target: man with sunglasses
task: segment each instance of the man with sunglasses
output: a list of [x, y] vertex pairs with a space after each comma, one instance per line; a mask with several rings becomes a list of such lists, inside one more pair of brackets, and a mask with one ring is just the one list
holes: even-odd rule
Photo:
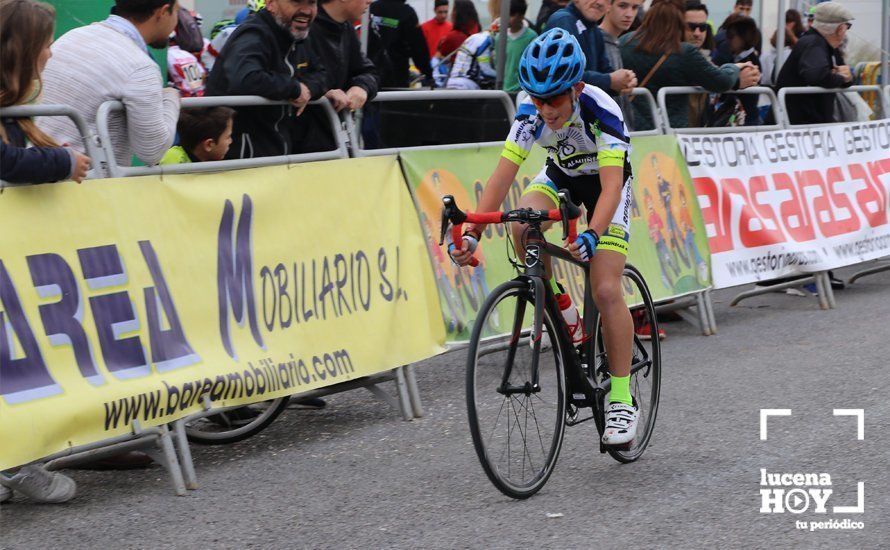
[[684, 12], [685, 19], [687, 27], [685, 35], [684, 41], [691, 44], [704, 53], [709, 54], [709, 50], [713, 48], [713, 37], [709, 41], [710, 31], [710, 24], [708, 20], [709, 13], [706, 5], [696, 0], [687, 0]]
[[[788, 58], [782, 66], [777, 79], [777, 88], [796, 86], [819, 86], [827, 88], [846, 88], [852, 84], [852, 76], [849, 66], [844, 62], [842, 54], [838, 48], [843, 42], [854, 18], [852, 12], [842, 4], [835, 2], [825, 2], [817, 5], [814, 11], [814, 21], [810, 28], [803, 34], [793, 48]], [[787, 102], [787, 113], [792, 124], [809, 124], [834, 122], [834, 94], [806, 94], [795, 96], [793, 101]]]
[[[519, 202], [519, 208], [552, 209], [558, 205], [558, 189], [567, 189], [573, 201], [586, 206], [588, 227], [574, 242], [566, 243], [571, 253], [580, 261], [589, 261], [592, 294], [601, 315], [612, 383], [603, 441], [607, 445], [621, 445], [632, 441], [636, 433], [637, 413], [629, 388], [634, 323], [622, 296], [620, 283], [628, 249], [631, 194], [630, 139], [620, 108], [606, 92], [582, 81], [586, 59], [577, 40], [563, 29], [555, 28], [536, 38], [524, 52], [519, 65], [519, 83], [529, 97], [520, 104], [498, 165], [489, 179], [477, 206], [478, 211], [494, 211], [500, 207], [535, 142], [549, 152], [546, 164], [524, 191]], [[552, 278], [551, 266], [548, 258], [545, 272], [577, 346], [584, 338], [581, 321], [570, 297]], [[483, 226], [470, 224], [459, 246], [451, 246], [450, 253], [458, 265], [467, 265], [481, 237]], [[525, 226], [515, 224], [511, 227], [517, 252], [522, 256]]]

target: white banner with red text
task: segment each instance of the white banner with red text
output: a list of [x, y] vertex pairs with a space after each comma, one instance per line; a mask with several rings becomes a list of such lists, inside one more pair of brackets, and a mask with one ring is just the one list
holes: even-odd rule
[[713, 283], [717, 289], [753, 282], [847, 266], [890, 255], [890, 225], [888, 221], [890, 186], [890, 120], [808, 127], [787, 130], [729, 134], [686, 134], [677, 136], [696, 189], [711, 251]]

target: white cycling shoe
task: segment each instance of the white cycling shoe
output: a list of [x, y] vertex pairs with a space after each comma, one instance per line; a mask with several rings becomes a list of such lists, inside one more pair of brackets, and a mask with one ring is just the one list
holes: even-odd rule
[[605, 429], [602, 438], [603, 445], [624, 445], [634, 440], [636, 433], [638, 411], [636, 407], [618, 402], [610, 403], [606, 411], [606, 418]]

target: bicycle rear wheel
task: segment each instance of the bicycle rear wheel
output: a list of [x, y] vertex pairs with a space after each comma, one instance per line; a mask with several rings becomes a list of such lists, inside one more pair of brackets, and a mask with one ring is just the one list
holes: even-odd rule
[[[652, 340], [643, 340], [635, 334], [634, 338], [630, 385], [631, 394], [638, 409], [637, 433], [635, 439], [627, 446], [606, 448], [608, 452], [617, 462], [628, 463], [637, 460], [645, 451], [649, 443], [653, 432], [659, 404], [661, 373], [661, 364], [660, 343], [654, 304], [644, 279], [637, 269], [627, 264], [624, 270], [622, 284], [624, 296], [636, 323], [648, 323], [651, 327]], [[596, 352], [596, 359], [591, 366], [595, 369], [595, 376], [600, 380], [608, 375], [608, 360], [603, 340], [601, 322], [598, 318], [596, 325], [594, 348]]]
[[[477, 455], [488, 478], [505, 495], [518, 499], [528, 498], [542, 488], [554, 469], [564, 435], [566, 410], [563, 355], [563, 340], [555, 333], [559, 328], [548, 307], [543, 313], [542, 343], [549, 341], [549, 346], [541, 345], [537, 353], [530, 343], [535, 307], [533, 294], [527, 281], [517, 280], [502, 284], [489, 295], [476, 318], [469, 346], [467, 364], [467, 404], [470, 430]], [[533, 366], [534, 357], [538, 354], [538, 386], [534, 387]]]
[[276, 399], [231, 409], [189, 421], [185, 427], [187, 437], [190, 442], [207, 445], [221, 445], [234, 443], [256, 435], [270, 425], [286, 408], [290, 398], [286, 396]]

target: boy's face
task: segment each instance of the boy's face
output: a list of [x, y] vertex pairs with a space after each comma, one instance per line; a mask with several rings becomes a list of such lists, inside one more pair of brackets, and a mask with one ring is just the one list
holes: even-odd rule
[[201, 146], [207, 153], [208, 160], [223, 160], [232, 142], [233, 120], [229, 119], [226, 128], [217, 140], [209, 139], [204, 141]]
[[611, 24], [622, 31], [627, 31], [632, 24], [643, 1], [644, 0], [613, 0], [606, 17], [608, 18]]
[[538, 112], [545, 123], [551, 130], [560, 130], [572, 115], [574, 111], [574, 101], [576, 96], [583, 88], [583, 82], [579, 82], [571, 89], [560, 95], [545, 99], [531, 98]]
[[750, 16], [752, 9], [752, 4], [738, 4], [738, 3], [734, 5], [733, 13], [746, 16]]

